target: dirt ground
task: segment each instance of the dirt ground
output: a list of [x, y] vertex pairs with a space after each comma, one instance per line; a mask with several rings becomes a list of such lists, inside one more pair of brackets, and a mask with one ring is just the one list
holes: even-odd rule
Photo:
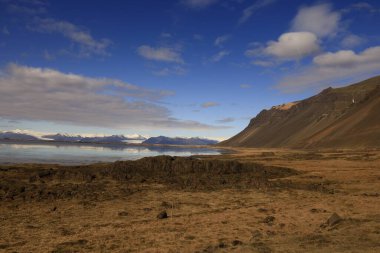
[[[351, 150], [311, 151], [281, 150], [236, 149], [235, 153], [216, 157], [174, 158], [166, 157], [148, 158], [135, 162], [122, 162], [85, 166], [67, 167], [55, 165], [9, 165], [0, 167], [0, 252], [257, 252], [261, 253], [280, 252], [380, 252], [380, 151], [372, 150], [359, 151]], [[167, 218], [162, 212], [166, 210]]]

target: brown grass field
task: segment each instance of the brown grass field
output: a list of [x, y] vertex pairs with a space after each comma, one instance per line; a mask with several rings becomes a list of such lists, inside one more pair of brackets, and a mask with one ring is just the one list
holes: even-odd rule
[[[380, 252], [380, 152], [375, 150], [346, 150], [314, 151], [246, 149], [236, 149], [235, 153], [213, 157], [181, 158], [162, 157], [146, 158], [136, 162], [124, 162], [68, 167], [56, 165], [5, 165], [0, 167], [0, 252], [257, 252], [261, 253], [278, 252]], [[157, 215], [166, 210], [168, 218], [158, 220]], [[327, 221], [335, 212], [341, 219]]]

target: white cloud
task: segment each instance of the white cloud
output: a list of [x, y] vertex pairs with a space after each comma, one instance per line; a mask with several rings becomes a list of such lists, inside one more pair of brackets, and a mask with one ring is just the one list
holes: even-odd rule
[[111, 42], [109, 39], [102, 39], [98, 40], [94, 39], [90, 32], [71, 23], [66, 21], [60, 21], [48, 18], [44, 19], [37, 18], [33, 26], [29, 26], [29, 29], [34, 31], [46, 33], [58, 33], [76, 43], [81, 47], [81, 56], [89, 56], [92, 54], [107, 55], [106, 49], [110, 46]]
[[345, 36], [341, 42], [341, 45], [345, 48], [353, 48], [362, 44], [365, 42], [365, 39], [356, 35], [352, 34], [348, 34], [350, 35]]
[[262, 8], [267, 6], [276, 2], [278, 0], [257, 0], [257, 1], [242, 11], [244, 12], [239, 20], [239, 24], [242, 24], [248, 21], [253, 14], [255, 12]]
[[190, 8], [196, 9], [200, 9], [205, 8], [214, 4], [218, 2], [218, 0], [182, 0], [182, 4]]
[[313, 61], [316, 64], [320, 66], [335, 67], [354, 67], [359, 65], [375, 63], [380, 63], [380, 46], [375, 47], [370, 47], [358, 54], [351, 50], [343, 50], [333, 53], [329, 52], [315, 57]]
[[302, 71], [285, 77], [277, 87], [285, 91], [299, 91], [305, 89], [305, 88], [331, 86], [331, 82], [339, 82], [339, 80], [345, 80], [353, 78], [363, 78], [371, 75], [380, 74], [380, 46], [371, 47], [359, 53], [349, 50], [343, 50], [333, 53], [329, 52], [315, 57], [313, 60], [314, 65], [305, 69]]
[[95, 78], [72, 74], [67, 74], [52, 69], [27, 67], [14, 64], [10, 64], [2, 73], [0, 77], [0, 117], [11, 120], [47, 121], [58, 123], [66, 123], [85, 126], [118, 128], [135, 127], [149, 129], [156, 128], [210, 129], [214, 127], [197, 122], [180, 120], [172, 117], [170, 112], [167, 108], [157, 105], [156, 101], [171, 93], [170, 92], [150, 90], [115, 79], [103, 78]]
[[12, 129], [14, 130], [9, 130], [10, 132], [24, 134], [30, 135], [40, 138], [44, 135], [51, 134], [50, 132], [43, 132], [31, 130], [23, 129]]
[[353, 11], [367, 11], [370, 13], [380, 13], [380, 9], [366, 2], [360, 2], [352, 4], [346, 8], [342, 9], [341, 12], [345, 14], [345, 13], [349, 13]]
[[175, 66], [173, 67], [166, 67], [159, 70], [154, 71], [153, 74], [160, 76], [177, 75], [185, 75], [187, 72], [188, 71], [180, 66]]
[[208, 102], [205, 102], [201, 104], [202, 109], [203, 108], [207, 108], [219, 106], [220, 104], [216, 102], [211, 102], [212, 101]]
[[341, 17], [340, 13], [333, 11], [330, 4], [323, 3], [308, 7], [304, 7], [300, 8], [296, 16], [292, 22], [292, 30], [295, 31], [306, 32], [310, 32], [315, 34], [320, 37], [332, 36], [336, 34], [339, 28], [339, 24]]
[[161, 47], [155, 48], [147, 45], [143, 45], [139, 47], [138, 46], [137, 52], [138, 50], [139, 55], [149, 60], [161, 61], [168, 62], [184, 63], [183, 59], [182, 58], [180, 50], [177, 48], [165, 47]]
[[34, 16], [40, 14], [46, 13], [47, 11], [46, 7], [48, 4], [48, 2], [44, 0], [2, 0], [1, 2], [5, 3], [8, 11], [12, 13], [22, 14], [27, 15]]
[[224, 36], [220, 36], [215, 39], [214, 44], [215, 46], [222, 47], [225, 42], [230, 38], [230, 35], [222, 35]]
[[221, 61], [224, 57], [229, 55], [230, 53], [229, 51], [223, 50], [219, 52], [218, 53], [211, 57], [210, 61], [213, 62], [217, 62]]
[[28, 15], [32, 16], [45, 13], [46, 12], [47, 12], [46, 8], [42, 6], [29, 6], [23, 5], [19, 3], [15, 2], [7, 6], [7, 10], [12, 13], [14, 13]]
[[293, 32], [289, 33], [285, 33], [281, 35], [277, 41], [272, 41], [268, 42], [267, 47], [264, 49], [264, 53], [280, 58], [287, 59], [298, 59], [316, 52], [319, 50], [319, 46], [317, 37], [313, 33], [307, 32]]
[[226, 123], [230, 123], [235, 121], [236, 119], [232, 117], [228, 117], [226, 118], [225, 118], [217, 120], [218, 123], [224, 123], [222, 124]]

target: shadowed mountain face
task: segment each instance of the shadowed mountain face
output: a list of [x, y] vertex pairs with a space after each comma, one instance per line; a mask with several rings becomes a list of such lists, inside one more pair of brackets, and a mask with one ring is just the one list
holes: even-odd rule
[[304, 100], [273, 107], [269, 110], [264, 110], [259, 113], [241, 133], [219, 144], [223, 146], [252, 147], [279, 147], [302, 148], [331, 148], [340, 147], [344, 148], [371, 147], [380, 147], [380, 76], [379, 76], [346, 87], [333, 89], [331, 88], [326, 89], [317, 95]]

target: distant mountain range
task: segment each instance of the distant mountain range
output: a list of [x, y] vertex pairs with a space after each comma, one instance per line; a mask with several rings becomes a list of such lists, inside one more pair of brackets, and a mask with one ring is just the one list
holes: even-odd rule
[[137, 141], [141, 142], [145, 140], [146, 140], [146, 138], [140, 135], [139, 135], [135, 137], [127, 137], [123, 135], [100, 136], [94, 137], [83, 137], [79, 135], [56, 134], [55, 134], [53, 135], [46, 135], [42, 136], [42, 138], [56, 141], [73, 142], [77, 142], [98, 143], [118, 143], [133, 142]]
[[88, 143], [136, 143], [151, 144], [174, 145], [212, 145], [218, 143], [218, 141], [206, 139], [198, 138], [181, 138], [177, 137], [173, 138], [162, 136], [156, 137], [152, 137], [147, 140], [144, 136], [138, 135], [130, 137], [122, 135], [101, 136], [93, 137], [84, 137], [80, 135], [58, 134], [43, 135], [41, 138], [28, 134], [10, 131], [6, 132], [0, 132], [0, 140], [30, 141], [39, 141], [37, 140], [46, 141], [71, 142]]
[[280, 147], [295, 148], [351, 148], [380, 147], [380, 76], [378, 76], [359, 83], [340, 88], [327, 88], [320, 93], [307, 99], [277, 106], [275, 106], [268, 110], [261, 111], [256, 117], [252, 119], [247, 127], [241, 132], [235, 136], [219, 144], [223, 146], [248, 147], [265, 147], [276, 148]]
[[59, 141], [76, 142], [77, 142], [84, 138], [83, 137], [79, 135], [74, 136], [76, 135], [61, 134], [57, 133], [59, 134], [45, 135], [43, 135], [42, 138], [50, 140]]
[[174, 138], [162, 136], [157, 136], [159, 137], [152, 137], [144, 141], [143, 144], [154, 144], [173, 145], [213, 145], [218, 143], [218, 141], [208, 139], [196, 138], [186, 138], [174, 137]]
[[12, 140], [29, 141], [38, 140], [40, 139], [36, 137], [31, 135], [20, 133], [13, 132], [7, 131], [9, 132], [0, 132], [0, 139], [5, 140]]

